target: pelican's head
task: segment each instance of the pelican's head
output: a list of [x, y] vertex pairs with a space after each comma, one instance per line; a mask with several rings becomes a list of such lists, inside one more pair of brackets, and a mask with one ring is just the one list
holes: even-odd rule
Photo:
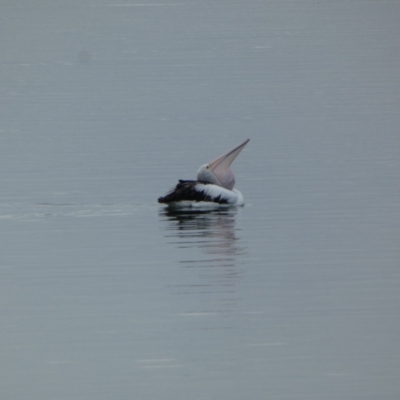
[[244, 147], [249, 141], [251, 139], [248, 139], [240, 145], [220, 156], [218, 158], [207, 164], [202, 165], [199, 169], [197, 173], [197, 179], [200, 181], [211, 183], [225, 188], [229, 190], [233, 189], [235, 182], [235, 178], [233, 173], [230, 167], [231, 164]]

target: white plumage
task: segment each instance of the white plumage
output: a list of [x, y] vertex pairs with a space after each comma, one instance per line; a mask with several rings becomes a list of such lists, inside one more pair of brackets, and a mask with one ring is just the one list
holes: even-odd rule
[[213, 199], [221, 198], [221, 199], [226, 201], [226, 203], [230, 205], [241, 206], [244, 204], [244, 199], [242, 194], [239, 190], [235, 189], [229, 190], [219, 186], [213, 184], [209, 184], [197, 183], [195, 186], [195, 190], [203, 193]]

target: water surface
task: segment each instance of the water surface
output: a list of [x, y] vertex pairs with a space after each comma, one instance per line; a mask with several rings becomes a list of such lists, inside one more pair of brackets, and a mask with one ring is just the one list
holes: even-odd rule
[[[225, 399], [398, 399], [400, 394], [399, 376], [400, 236], [399, 94], [400, 90], [399, 7], [396, 2], [376, 1], [155, 2], [125, 3], [87, 0], [78, 2], [21, 2], [1, 6], [0, 83], [2, 94], [0, 102], [0, 298], [1, 394], [6, 399]], [[193, 179], [198, 167], [248, 138], [252, 139], [233, 164], [238, 189], [245, 195], [246, 207], [226, 210], [172, 212], [155, 202], [180, 179]]]

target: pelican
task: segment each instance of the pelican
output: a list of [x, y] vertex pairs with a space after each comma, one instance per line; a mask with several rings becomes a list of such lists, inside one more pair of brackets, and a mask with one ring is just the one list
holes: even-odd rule
[[231, 164], [249, 141], [251, 139], [247, 139], [246, 141], [207, 164], [202, 165], [198, 170], [197, 175], [197, 180], [179, 180], [178, 184], [164, 196], [158, 198], [158, 202], [167, 204], [171, 206], [186, 206], [215, 205], [238, 206], [242, 206], [244, 202], [243, 196], [239, 190], [233, 188], [235, 183], [235, 178], [230, 166]]

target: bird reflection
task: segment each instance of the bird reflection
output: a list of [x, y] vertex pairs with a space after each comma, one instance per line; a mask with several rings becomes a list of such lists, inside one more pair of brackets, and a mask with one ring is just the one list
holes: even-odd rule
[[[167, 208], [160, 211], [160, 218], [165, 228], [165, 236], [175, 248], [179, 250], [179, 264], [184, 268], [191, 268], [198, 273], [187, 276], [185, 280], [173, 286], [173, 293], [183, 295], [190, 294], [200, 296], [196, 303], [196, 311], [204, 312], [208, 310], [197, 309], [202, 304], [208, 304], [215, 302], [214, 307], [218, 307], [219, 312], [232, 312], [238, 308], [237, 286], [243, 273], [244, 256], [247, 252], [241, 242], [236, 225], [236, 216], [242, 211], [237, 209], [213, 210], [172, 210]], [[188, 310], [189, 314], [195, 310]]]
[[184, 248], [191, 247], [201, 248], [203, 252], [209, 254], [217, 254], [231, 256], [242, 254], [243, 250], [238, 244], [238, 239], [236, 235], [235, 220], [237, 209], [213, 210], [195, 210], [191, 209], [185, 210], [176, 210], [167, 208], [167, 209], [160, 211], [161, 215], [165, 216], [168, 224], [165, 228], [168, 232], [167, 237], [174, 237], [180, 239], [175, 243], [180, 247]]

